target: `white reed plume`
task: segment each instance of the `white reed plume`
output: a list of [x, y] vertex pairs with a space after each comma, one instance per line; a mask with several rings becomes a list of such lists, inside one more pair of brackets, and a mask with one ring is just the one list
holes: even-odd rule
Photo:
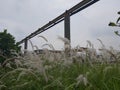
[[105, 68], [103, 71], [105, 73], [110, 70], [114, 68], [112, 66], [108, 66], [106, 67]]
[[17, 66], [18, 69], [20, 66], [23, 66], [22, 59], [15, 59], [14, 61], [16, 66]]
[[93, 49], [93, 43], [92, 45], [91, 41], [87, 40], [87, 47], [92, 47]]
[[17, 82], [18, 81], [20, 80], [22, 76], [26, 75], [27, 73], [23, 71], [21, 71], [21, 72], [17, 78]]
[[45, 77], [46, 83], [48, 80], [45, 69], [43, 65], [43, 60], [41, 60], [40, 56], [35, 54], [29, 53], [28, 54], [27, 52], [26, 57], [24, 57], [25, 61], [24, 59], [24, 65], [28, 67], [30, 69], [34, 70], [34, 72], [39, 73]]
[[105, 47], [105, 46], [102, 41], [103, 40], [97, 39], [101, 44], [104, 49]]
[[9, 64], [11, 63], [7, 63], [5, 66], [9, 68], [13, 69], [15, 68], [11, 68], [13, 67]]
[[35, 50], [39, 50], [38, 46], [36, 45], [33, 46], [37, 49]]
[[46, 38], [43, 36], [37, 36], [40, 37], [43, 39], [47, 42], [48, 42], [47, 38]]
[[69, 45], [70, 45], [70, 40], [69, 40], [66, 38], [64, 38], [60, 36], [58, 36], [58, 39]]
[[77, 80], [76, 87], [80, 84], [83, 83], [86, 87], [88, 85], [88, 81], [86, 77], [82, 74], [78, 76], [76, 80]]
[[29, 38], [29, 41], [32, 47], [33, 52], [34, 50], [34, 46], [31, 40]]
[[47, 44], [43, 44], [42, 47], [47, 46], [49, 46], [50, 49], [55, 50], [54, 46], [52, 44], [46, 43]]
[[40, 81], [39, 80], [38, 76], [36, 76], [36, 74], [30, 69], [20, 68], [16, 68], [18, 69], [15, 69], [6, 73], [5, 75], [0, 78], [0, 80], [2, 80], [8, 76], [9, 75], [17, 72], [18, 71], [23, 71], [32, 75], [32, 77], [33, 75], [35, 79], [36, 77], [36, 80]]
[[[99, 49], [102, 59], [101, 57], [101, 61], [106, 62], [106, 61], [109, 62], [110, 62], [110, 58], [111, 56], [109, 52], [108, 54], [108, 50], [105, 48], [103, 49]], [[103, 60], [104, 60], [105, 61], [103, 61]]]
[[16, 57], [13, 57], [15, 58], [10, 58], [5, 60], [2, 64], [3, 68], [9, 61], [15, 61], [16, 58], [16, 60], [20, 58]]
[[65, 59], [62, 65], [66, 67], [68, 67], [73, 64], [73, 60], [69, 59]]

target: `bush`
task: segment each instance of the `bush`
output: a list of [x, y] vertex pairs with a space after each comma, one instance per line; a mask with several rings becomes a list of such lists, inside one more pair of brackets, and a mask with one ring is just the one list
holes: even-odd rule
[[17, 46], [19, 45], [15, 42], [15, 38], [9, 33], [7, 33], [7, 30], [2, 31], [4, 32], [0, 32], [0, 63], [3, 63], [6, 58], [10, 58], [14, 56], [12, 52], [11, 53], [12, 50], [16, 52], [19, 52], [20, 50], [20, 46]]

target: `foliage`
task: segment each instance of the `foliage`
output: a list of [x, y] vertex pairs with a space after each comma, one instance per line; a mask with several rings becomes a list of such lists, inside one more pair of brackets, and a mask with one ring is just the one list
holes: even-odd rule
[[17, 52], [20, 51], [20, 45], [19, 47], [17, 43], [15, 43], [15, 38], [9, 33], [7, 33], [7, 30], [2, 31], [4, 32], [0, 32], [0, 61], [2, 64], [6, 57], [7, 58], [11, 58], [13, 55], [12, 51], [13, 53], [13, 51]]
[[[5, 68], [0, 67], [0, 90], [120, 90], [120, 55], [118, 51], [113, 49], [114, 48], [106, 49], [105, 46], [100, 40], [102, 47], [101, 47], [99, 55], [95, 52], [93, 45], [89, 40], [88, 43], [88, 48], [84, 49], [80, 47], [79, 46], [73, 49], [70, 48], [69, 57], [64, 50], [59, 53], [52, 52], [47, 49], [45, 49], [43, 54], [35, 54], [37, 53], [27, 51], [25, 55], [23, 56], [19, 56], [19, 58], [15, 59], [15, 64], [18, 68], [14, 68], [8, 63], [10, 62], [6, 62]], [[78, 54], [78, 50], [82, 50], [80, 54]]]
[[[120, 27], [120, 22], [119, 24], [120, 18], [119, 16], [116, 22], [110, 22], [109, 25], [110, 26]], [[119, 36], [120, 36], [120, 35], [118, 31], [115, 31], [114, 33]], [[118, 13], [120, 16], [120, 11]]]

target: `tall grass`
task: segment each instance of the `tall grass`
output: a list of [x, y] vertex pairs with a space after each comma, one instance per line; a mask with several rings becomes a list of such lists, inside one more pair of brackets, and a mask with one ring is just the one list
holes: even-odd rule
[[[60, 39], [68, 44], [67, 49], [70, 52], [66, 52], [66, 50], [63, 50], [63, 51], [59, 53], [51, 52], [47, 49], [44, 49], [44, 54], [37, 54], [34, 52], [27, 51], [25, 55], [21, 56], [19, 55], [15, 58], [7, 60], [4, 63], [4, 69], [2, 64], [0, 67], [0, 90], [120, 90], [120, 63], [119, 65], [120, 59], [120, 53], [116, 50], [112, 48], [108, 49], [107, 50], [103, 43], [102, 46], [100, 50], [100, 55], [98, 55], [93, 45], [90, 41], [86, 41], [88, 42], [86, 49], [79, 47], [79, 46], [75, 48], [71, 48], [70, 44], [67, 40], [63, 38], [58, 38]], [[54, 47], [50, 44], [49, 44], [47, 39], [43, 37], [41, 37], [45, 39], [47, 43], [42, 46], [47, 45], [52, 49], [54, 50]], [[33, 50], [35, 45], [32, 44]], [[78, 53], [79, 49], [80, 50], [82, 51]]]

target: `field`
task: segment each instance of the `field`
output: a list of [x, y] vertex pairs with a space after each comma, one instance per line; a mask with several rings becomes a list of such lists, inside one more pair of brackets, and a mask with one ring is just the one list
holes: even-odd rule
[[44, 49], [44, 54], [35, 54], [37, 53], [27, 51], [25, 55], [20, 55], [16, 53], [17, 57], [14, 57], [10, 59], [7, 59], [0, 67], [0, 90], [120, 90], [120, 63], [119, 65], [120, 59], [120, 52], [112, 48], [106, 49], [104, 45], [103, 44], [100, 50], [99, 49], [99, 54], [96, 52], [93, 46], [89, 41], [88, 43], [88, 49], [84, 50], [80, 53], [78, 55], [78, 49], [79, 51], [80, 47], [76, 47], [75, 49], [71, 49], [68, 44], [66, 51], [65, 49], [63, 51], [59, 53], [52, 52], [48, 51], [50, 50]]

